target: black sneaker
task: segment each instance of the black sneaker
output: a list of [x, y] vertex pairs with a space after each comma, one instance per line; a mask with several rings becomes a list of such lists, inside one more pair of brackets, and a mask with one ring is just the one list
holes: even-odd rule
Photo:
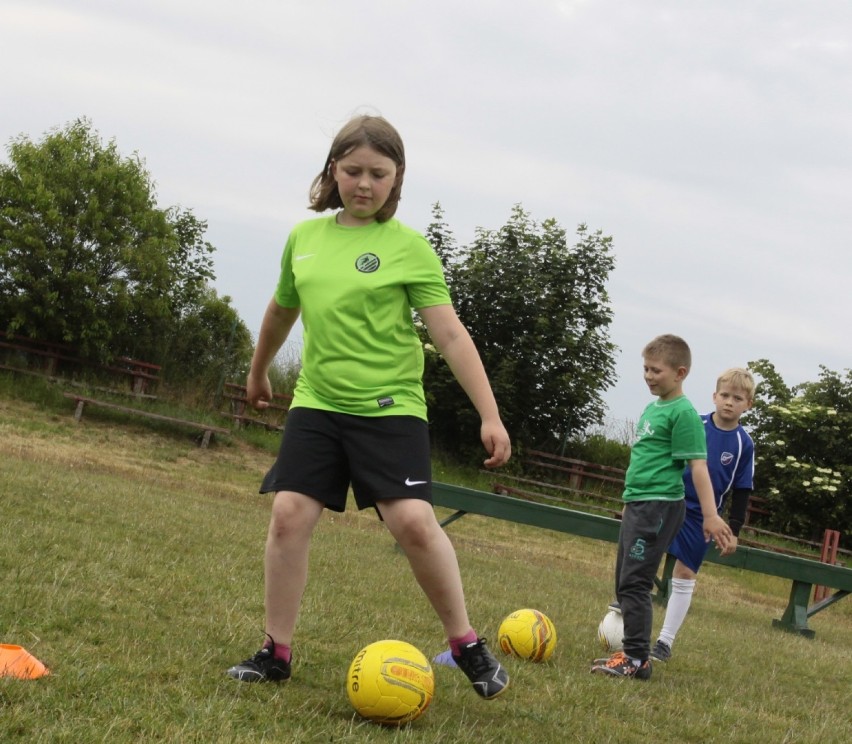
[[650, 653], [652, 659], [662, 662], [666, 662], [671, 658], [672, 654], [671, 648], [669, 644], [667, 644], [661, 640], [657, 640]]
[[265, 646], [251, 657], [228, 669], [226, 674], [236, 680], [248, 682], [254, 682], [271, 681], [276, 682], [289, 680], [291, 673], [291, 663], [274, 657], [272, 646]]
[[604, 673], [612, 676], [623, 677], [646, 680], [650, 679], [652, 672], [651, 662], [647, 659], [642, 662], [638, 665], [635, 664], [633, 659], [627, 656], [622, 651], [614, 653], [604, 664], [594, 664], [591, 668], [591, 673]]
[[463, 671], [473, 684], [474, 688], [479, 695], [486, 699], [491, 699], [501, 694], [509, 685], [509, 675], [487, 647], [485, 638], [480, 638], [475, 641], [461, 648], [460, 654], [451, 656], [458, 667]]

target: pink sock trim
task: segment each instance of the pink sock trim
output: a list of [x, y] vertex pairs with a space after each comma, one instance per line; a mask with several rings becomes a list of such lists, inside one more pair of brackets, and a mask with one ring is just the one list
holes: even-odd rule
[[475, 631], [471, 628], [464, 636], [457, 638], [450, 638], [449, 643], [452, 654], [458, 656], [460, 652], [461, 647], [477, 641], [478, 637]]
[[290, 663], [292, 654], [291, 646], [274, 642], [270, 636], [264, 646], [266, 648], [272, 647], [273, 651], [273, 658], [279, 659]]
[[284, 660], [282, 661], [290, 662], [291, 658], [291, 647], [284, 644], [274, 643], [274, 658]]

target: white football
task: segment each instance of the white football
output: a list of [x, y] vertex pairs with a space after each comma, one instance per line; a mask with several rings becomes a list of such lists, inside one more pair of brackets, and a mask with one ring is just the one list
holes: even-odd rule
[[620, 651], [623, 647], [623, 638], [624, 632], [622, 612], [610, 608], [598, 626], [598, 639], [604, 650], [611, 652]]

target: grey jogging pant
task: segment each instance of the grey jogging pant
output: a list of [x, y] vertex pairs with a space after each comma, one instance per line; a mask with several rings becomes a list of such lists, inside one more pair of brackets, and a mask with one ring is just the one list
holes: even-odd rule
[[658, 569], [666, 550], [677, 533], [684, 519], [685, 502], [681, 499], [676, 501], [654, 500], [627, 502], [623, 510], [619, 538], [615, 577], [617, 598], [621, 606], [624, 624], [624, 651], [628, 656], [642, 660], [649, 659], [653, 617], [651, 594]]

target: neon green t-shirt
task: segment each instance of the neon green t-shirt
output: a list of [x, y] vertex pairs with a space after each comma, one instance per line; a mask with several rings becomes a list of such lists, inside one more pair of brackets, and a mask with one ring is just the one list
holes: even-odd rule
[[412, 309], [451, 303], [439, 258], [423, 235], [395, 220], [358, 227], [340, 226], [333, 215], [299, 223], [291, 232], [283, 254], [275, 300], [281, 307], [299, 307], [304, 328], [302, 366], [291, 407], [306, 407], [364, 416], [411, 415], [427, 420], [423, 383], [423, 350], [412, 321]]
[[683, 472], [687, 461], [707, 458], [704, 426], [699, 415], [689, 400], [683, 395], [670, 401], [655, 400], [645, 408], [637, 425], [637, 439], [632, 448], [629, 465], [625, 478], [624, 501], [655, 500], [678, 500], [684, 498]]

